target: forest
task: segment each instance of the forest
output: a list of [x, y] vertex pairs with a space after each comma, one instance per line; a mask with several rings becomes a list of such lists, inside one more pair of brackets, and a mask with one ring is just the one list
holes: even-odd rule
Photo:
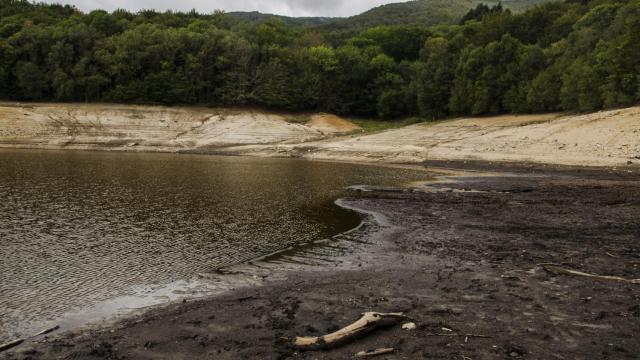
[[347, 32], [327, 26], [297, 26], [275, 18], [264, 21], [247, 21], [220, 11], [210, 14], [143, 11], [132, 13], [124, 10], [81, 12], [71, 6], [36, 4], [21, 0], [0, 0], [0, 99], [22, 101], [95, 102], [239, 107], [255, 106], [288, 111], [323, 111], [346, 115], [389, 119], [414, 116], [429, 119], [454, 116], [561, 111], [588, 111], [636, 104], [640, 99], [640, 0], [571, 0], [543, 3], [516, 14], [501, 5], [478, 5], [457, 22], [433, 25], [403, 24], [370, 27]]

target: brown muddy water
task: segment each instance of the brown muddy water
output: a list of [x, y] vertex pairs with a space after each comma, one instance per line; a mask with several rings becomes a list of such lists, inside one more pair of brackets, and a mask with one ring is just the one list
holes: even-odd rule
[[293, 160], [189, 155], [20, 150], [0, 150], [0, 342], [27, 335], [89, 308], [106, 313], [147, 304], [135, 300], [146, 295], [160, 301], [175, 299], [175, 294], [206, 293], [209, 288], [189, 281], [196, 274], [214, 272], [222, 267], [247, 261], [291, 246], [329, 237], [356, 227], [361, 221], [360, 215], [336, 205], [335, 200], [346, 194], [345, 188], [354, 185], [396, 185], [428, 179], [428, 173], [413, 170], [361, 165]]

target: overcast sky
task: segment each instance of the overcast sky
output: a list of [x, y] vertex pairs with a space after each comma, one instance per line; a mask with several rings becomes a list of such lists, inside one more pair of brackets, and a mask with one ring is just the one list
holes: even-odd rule
[[379, 5], [395, 2], [403, 2], [403, 0], [56, 0], [45, 0], [49, 3], [62, 3], [74, 5], [83, 11], [90, 11], [96, 9], [103, 9], [111, 11], [120, 8], [136, 11], [143, 9], [153, 9], [161, 11], [168, 10], [176, 10], [187, 11], [195, 9], [206, 14], [217, 9], [228, 11], [256, 11], [291, 16], [349, 16], [357, 14]]

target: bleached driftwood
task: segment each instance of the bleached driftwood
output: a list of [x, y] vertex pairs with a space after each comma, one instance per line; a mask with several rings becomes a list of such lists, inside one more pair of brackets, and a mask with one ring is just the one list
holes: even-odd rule
[[32, 336], [32, 338], [35, 337], [43, 335], [48, 334], [61, 328], [57, 325], [54, 326], [46, 329], [45, 329], [36, 334]]
[[465, 334], [445, 333], [426, 333], [428, 334], [423, 334], [424, 336], [441, 337], [456, 337], [475, 338], [490, 338], [492, 337], [488, 335], [470, 334]]
[[4, 344], [0, 344], [0, 352], [7, 350], [8, 350], [23, 343], [24, 341], [24, 339], [18, 339]]
[[380, 348], [375, 350], [367, 351], [361, 351], [356, 354], [356, 357], [363, 357], [361, 358], [373, 357], [391, 353], [395, 351], [395, 349], [393, 348]]
[[621, 277], [615, 276], [610, 276], [591, 274], [583, 272], [563, 268], [554, 264], [541, 264], [544, 270], [550, 273], [561, 275], [568, 275], [584, 277], [603, 280], [617, 281], [630, 283], [640, 285], [640, 279], [629, 279]]
[[292, 341], [291, 345], [295, 348], [302, 350], [329, 349], [337, 347], [350, 342], [357, 338], [362, 336], [376, 329], [392, 326], [407, 318], [403, 313], [388, 313], [366, 312], [359, 320], [333, 333], [318, 337], [297, 337]]
[[27, 340], [43, 335], [47, 334], [59, 329], [58, 325], [55, 326], [44, 330], [40, 332], [25, 339], [17, 339], [10, 342], [4, 344], [0, 344], [0, 352], [2, 352], [10, 349], [22, 344], [23, 343]]

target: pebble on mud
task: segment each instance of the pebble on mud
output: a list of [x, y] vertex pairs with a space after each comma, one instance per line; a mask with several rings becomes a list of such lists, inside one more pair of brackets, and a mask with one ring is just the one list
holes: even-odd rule
[[402, 329], [409, 330], [415, 330], [416, 328], [416, 324], [412, 322], [410, 322], [402, 325]]

